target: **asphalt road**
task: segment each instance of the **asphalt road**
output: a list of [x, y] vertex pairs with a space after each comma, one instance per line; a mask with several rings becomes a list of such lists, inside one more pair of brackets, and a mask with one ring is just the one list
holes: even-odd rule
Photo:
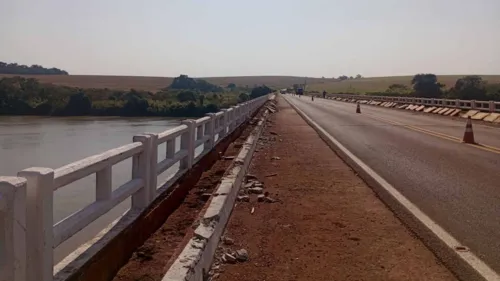
[[361, 114], [355, 114], [355, 104], [321, 99], [312, 100], [308, 97], [289, 97], [289, 101], [293, 103], [354, 154], [392, 185], [430, 217], [464, 245], [468, 247], [495, 271], [500, 272], [500, 129], [477, 124], [473, 125], [476, 141], [491, 147], [480, 147], [460, 143], [465, 127], [465, 121], [392, 109], [361, 105]]

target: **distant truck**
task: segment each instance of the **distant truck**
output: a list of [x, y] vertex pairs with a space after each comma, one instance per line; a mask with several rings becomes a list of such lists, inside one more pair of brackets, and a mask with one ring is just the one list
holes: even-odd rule
[[299, 95], [303, 95], [303, 89], [304, 88], [300, 87], [296, 89], [296, 94]]

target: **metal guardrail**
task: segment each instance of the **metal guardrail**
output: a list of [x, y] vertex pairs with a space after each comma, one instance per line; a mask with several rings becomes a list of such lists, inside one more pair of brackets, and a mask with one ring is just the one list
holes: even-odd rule
[[359, 100], [368, 100], [388, 102], [393, 102], [410, 104], [430, 106], [439, 106], [444, 107], [464, 109], [471, 110], [478, 110], [492, 112], [496, 112], [500, 113], [500, 102], [492, 101], [461, 100], [457, 99], [439, 99], [425, 98], [403, 97], [377, 96], [349, 95], [341, 94], [329, 94], [330, 98], [332, 96], [338, 98], [354, 99]]
[[[53, 252], [56, 247], [77, 233], [125, 200], [131, 197], [131, 211], [141, 211], [148, 207], [160, 193], [159, 186], [163, 191], [184, 174], [202, 157], [207, 153], [220, 141], [245, 121], [270, 98], [266, 95], [199, 119], [182, 121], [180, 126], [157, 134], [149, 133], [133, 136], [132, 143], [77, 161], [57, 169], [34, 167], [19, 172], [17, 177], [0, 177], [0, 253], [0, 281], [52, 281], [54, 267]], [[54, 192], [58, 189], [93, 174], [97, 175], [95, 186], [96, 197], [95, 201], [54, 224], [53, 220]], [[132, 172], [131, 180], [112, 190], [112, 166], [132, 157]], [[157, 185], [157, 177], [179, 162], [179, 170], [165, 183]], [[164, 143], [166, 147], [166, 157], [158, 163], [158, 147]], [[200, 145], [204, 150], [195, 158], [195, 151]], [[180, 149], [176, 152], [176, 140], [180, 137]]]

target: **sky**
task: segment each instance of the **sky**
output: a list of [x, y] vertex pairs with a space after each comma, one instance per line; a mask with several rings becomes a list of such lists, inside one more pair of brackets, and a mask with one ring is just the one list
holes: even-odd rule
[[284, 75], [318, 77], [332, 77], [361, 74], [366, 77], [377, 76], [410, 75], [426, 72], [438, 74], [500, 74], [500, 0], [341, 0], [132, 0], [0, 0], [0, 61], [60, 68], [76, 74], [154, 76], [177, 76], [182, 73], [195, 77], [263, 75]]

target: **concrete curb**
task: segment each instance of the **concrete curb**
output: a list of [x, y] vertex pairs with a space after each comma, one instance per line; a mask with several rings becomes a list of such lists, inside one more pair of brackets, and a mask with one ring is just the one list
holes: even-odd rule
[[466, 250], [462, 251], [462, 245], [442, 228], [400, 193], [396, 189], [349, 151], [344, 146], [328, 133], [296, 106], [286, 98], [284, 98], [299, 115], [312, 127], [331, 149], [335, 151], [375, 192], [380, 199], [393, 211], [402, 222], [420, 238], [423, 242], [443, 263], [451, 271], [461, 280], [468, 281], [474, 280], [489, 281], [500, 281], [500, 276], [470, 251]]
[[[207, 280], [209, 271], [220, 239], [231, 214], [237, 195], [255, 150], [257, 142], [261, 134], [270, 111], [267, 108], [260, 120], [243, 145], [239, 153], [217, 187], [212, 199], [204, 214], [201, 218], [199, 226], [195, 229], [193, 237], [184, 248], [162, 279], [162, 281], [202, 281]], [[275, 96], [269, 99], [274, 100]]]

